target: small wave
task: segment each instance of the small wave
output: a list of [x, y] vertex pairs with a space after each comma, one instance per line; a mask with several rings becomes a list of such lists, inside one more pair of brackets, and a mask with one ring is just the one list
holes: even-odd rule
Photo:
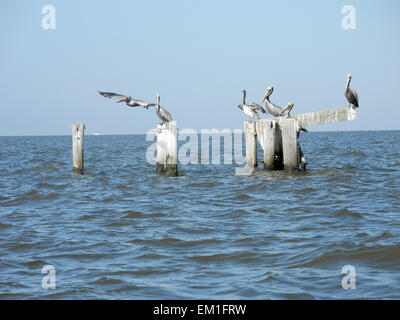
[[12, 246], [13, 251], [14, 250], [23, 250], [27, 249], [38, 248], [42, 246], [42, 244], [40, 243], [18, 243]]
[[351, 211], [346, 208], [339, 210], [335, 212], [335, 216], [340, 217], [348, 217], [359, 218], [363, 218], [362, 214], [359, 213], [354, 211]]
[[348, 163], [339, 170], [349, 170], [353, 171], [354, 169], [358, 169], [358, 166], [354, 165], [350, 163]]
[[9, 206], [16, 205], [24, 203], [28, 201], [53, 200], [59, 198], [60, 194], [58, 193], [53, 192], [48, 194], [41, 194], [36, 190], [31, 190], [23, 195], [3, 203], [4, 206]]
[[114, 188], [122, 190], [129, 189], [131, 188], [126, 185], [120, 184], [119, 184]]
[[234, 210], [227, 210], [217, 215], [220, 217], [228, 217], [232, 219], [233, 218], [237, 218], [241, 217], [245, 215], [251, 214], [251, 211], [249, 211], [242, 209], [238, 209]]
[[117, 228], [120, 227], [127, 226], [127, 223], [126, 223], [122, 221], [113, 221], [106, 224], [107, 227]]
[[235, 197], [227, 200], [248, 200], [252, 198], [247, 194], [240, 194]]
[[163, 259], [168, 258], [168, 256], [160, 254], [150, 253], [146, 254], [144, 254], [137, 257], [137, 259]]
[[394, 235], [391, 233], [387, 231], [384, 232], [374, 237], [370, 237], [370, 238], [366, 240], [366, 243], [375, 243], [377, 241], [384, 240], [388, 240], [392, 239]]
[[96, 218], [96, 216], [94, 215], [84, 215], [80, 217], [79, 216], [78, 221], [82, 221], [89, 220]]
[[96, 209], [98, 210], [94, 210], [90, 211], [90, 213], [97, 214], [105, 214], [110, 212], [110, 210], [108, 209]]
[[130, 210], [126, 210], [128, 211], [124, 211], [125, 214], [124, 218], [131, 219], [140, 219], [158, 217], [162, 217], [166, 216], [166, 214], [160, 213], [152, 213], [146, 214], [136, 211]]
[[30, 261], [22, 264], [31, 269], [43, 268], [42, 267], [47, 264], [49, 264], [45, 261], [41, 260], [32, 260], [34, 261]]
[[12, 226], [12, 225], [0, 222], [0, 229], [5, 229], [13, 227]]
[[161, 268], [157, 269], [146, 269], [135, 271], [130, 271], [129, 274], [140, 276], [140, 275], [144, 276], [148, 276], [155, 275], [172, 273], [178, 271], [175, 269], [164, 269]]
[[396, 168], [396, 165], [395, 165], [392, 167], [387, 168], [381, 167], [374, 168], [374, 170], [379, 171], [377, 172], [382, 172], [387, 173], [400, 171]]
[[269, 274], [267, 275], [265, 275], [261, 278], [263, 279], [258, 280], [257, 282], [261, 283], [275, 281], [277, 280], [277, 277], [273, 276], [275, 275]]
[[[76, 260], [85, 259], [101, 259], [105, 257], [106, 256], [105, 254], [89, 253], [64, 253], [66, 254], [55, 255], [51, 258], [67, 258]], [[107, 254], [108, 257], [110, 257], [110, 254]]]
[[346, 157], [346, 158], [350, 156], [357, 156], [364, 157], [368, 156], [363, 152], [358, 150], [350, 150], [352, 151], [340, 153], [338, 156], [341, 157]]
[[195, 187], [204, 188], [212, 188], [216, 186], [217, 184], [213, 182], [202, 182], [200, 183], [191, 183], [187, 185], [187, 188], [197, 188]]
[[52, 184], [45, 182], [41, 182], [36, 185], [36, 188], [40, 189], [44, 188], [42, 189], [61, 190], [62, 190], [66, 188], [66, 184]]
[[137, 291], [141, 290], [146, 287], [142, 287], [133, 285], [128, 285], [115, 289], [116, 292], [121, 293], [125, 293], [133, 291]]
[[162, 239], [158, 239], [152, 240], [137, 239], [131, 240], [131, 242], [136, 243], [144, 243], [146, 244], [159, 246], [178, 247], [184, 248], [186, 247], [210, 245], [223, 243], [222, 241], [214, 239], [206, 239], [196, 240], [186, 241], [181, 239], [173, 238], [166, 238]]
[[295, 293], [289, 292], [285, 293], [280, 293], [279, 296], [280, 297], [283, 299], [300, 300], [314, 300], [315, 298], [312, 294], [304, 292]]
[[300, 194], [305, 194], [315, 192], [316, 192], [320, 191], [315, 188], [311, 187], [307, 187], [305, 188], [301, 188], [296, 191]]
[[252, 209], [253, 212], [262, 213], [268, 213], [269, 211], [267, 209], [263, 208], [255, 208], [257, 209]]
[[400, 244], [389, 246], [382, 246], [378, 245], [372, 246], [367, 246], [362, 244], [349, 249], [341, 249], [329, 250], [316, 257], [315, 256], [309, 261], [299, 265], [294, 265], [291, 267], [314, 267], [318, 265], [329, 265], [335, 263], [344, 263], [345, 261], [349, 261], [353, 264], [360, 263], [373, 263], [371, 262], [389, 264], [397, 266], [400, 262]]
[[189, 259], [194, 260], [198, 262], [213, 262], [232, 261], [248, 263], [259, 260], [255, 254], [251, 252], [241, 252], [237, 253], [222, 253], [207, 255], [196, 255], [189, 257]]
[[90, 284], [103, 285], [115, 285], [122, 284], [123, 282], [122, 280], [113, 278], [105, 277], [101, 277], [101, 278], [94, 280], [96, 281], [90, 282]]

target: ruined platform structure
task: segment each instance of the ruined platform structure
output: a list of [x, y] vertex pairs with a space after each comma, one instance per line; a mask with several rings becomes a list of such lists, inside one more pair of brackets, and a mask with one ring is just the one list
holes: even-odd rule
[[278, 170], [282, 169], [289, 170], [298, 170], [301, 160], [300, 148], [298, 143], [299, 129], [310, 126], [337, 122], [341, 121], [354, 120], [356, 117], [356, 110], [352, 107], [345, 107], [343, 108], [333, 109], [293, 115], [289, 118], [284, 116], [275, 118], [266, 118], [257, 120], [253, 122], [245, 121], [244, 126], [246, 150], [246, 166], [251, 168], [258, 166], [257, 151], [257, 140], [259, 141], [264, 153], [263, 157], [264, 169], [271, 170]]

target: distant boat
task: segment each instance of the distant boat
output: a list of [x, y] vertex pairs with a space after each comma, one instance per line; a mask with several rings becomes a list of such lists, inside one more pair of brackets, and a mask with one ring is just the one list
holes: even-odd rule
[[102, 134], [99, 133], [95, 133], [92, 135], [98, 136]]

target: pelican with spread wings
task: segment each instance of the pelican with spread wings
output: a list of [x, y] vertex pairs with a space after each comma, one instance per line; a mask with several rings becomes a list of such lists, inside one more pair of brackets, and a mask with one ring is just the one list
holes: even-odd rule
[[131, 96], [128, 96], [110, 92], [104, 92], [98, 91], [100, 95], [101, 95], [107, 98], [117, 100], [117, 103], [124, 102], [129, 106], [132, 107], [143, 107], [147, 109], [152, 106], [156, 106], [157, 105], [153, 103], [149, 103], [138, 99], [132, 99]]

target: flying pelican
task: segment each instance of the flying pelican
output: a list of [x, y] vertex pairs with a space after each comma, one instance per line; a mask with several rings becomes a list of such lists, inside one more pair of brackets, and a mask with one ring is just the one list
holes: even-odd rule
[[267, 111], [272, 115], [276, 117], [278, 116], [282, 116], [286, 110], [288, 112], [287, 114], [289, 118], [290, 116], [290, 112], [292, 109], [294, 105], [292, 105], [294, 104], [289, 102], [286, 107], [282, 109], [282, 108], [270, 102], [269, 97], [272, 93], [273, 91], [273, 87], [269, 86], [266, 90], [265, 94], [262, 100], [262, 104], [265, 100]]
[[160, 101], [160, 95], [158, 92], [156, 96], [157, 102], [155, 106], [156, 106], [156, 112], [158, 116], [163, 122], [163, 123], [167, 122], [171, 122], [172, 120], [172, 118], [170, 114], [165, 108], [161, 107], [159, 103]]
[[346, 87], [345, 96], [349, 103], [349, 108], [352, 104], [355, 108], [358, 108], [359, 107], [358, 100], [358, 96], [355, 90], [354, 90], [349, 87], [352, 76], [349, 73], [347, 76], [347, 82]]
[[148, 103], [138, 99], [132, 99], [131, 96], [127, 96], [109, 92], [104, 92], [98, 91], [101, 95], [107, 98], [112, 99], [118, 100], [117, 103], [124, 102], [129, 106], [132, 107], [143, 107], [147, 109], [152, 106], [156, 106], [155, 105], [154, 103]]
[[260, 119], [260, 117], [257, 112], [257, 110], [259, 110], [263, 113], [266, 113], [266, 111], [259, 105], [255, 103], [254, 103], [251, 105], [246, 104], [246, 100], [245, 102], [246, 96], [246, 90], [244, 90], [242, 91], [243, 95], [243, 103], [238, 105], [238, 109], [239, 108], [248, 116], [254, 121], [254, 118]]

